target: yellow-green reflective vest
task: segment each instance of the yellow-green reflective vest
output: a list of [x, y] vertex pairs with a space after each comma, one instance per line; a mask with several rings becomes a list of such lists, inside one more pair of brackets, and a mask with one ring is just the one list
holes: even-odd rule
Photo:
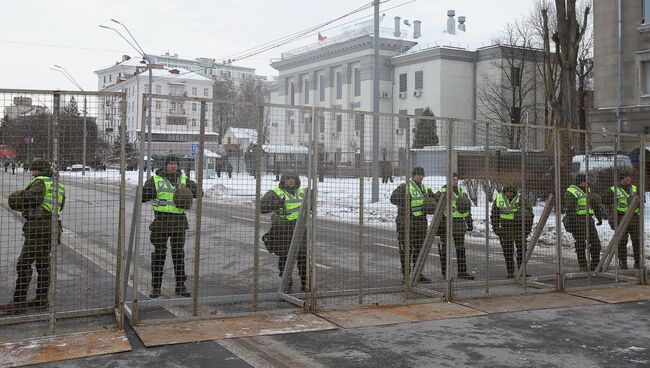
[[272, 190], [276, 195], [284, 200], [284, 208], [277, 210], [273, 215], [285, 220], [294, 221], [298, 219], [304, 194], [304, 188], [299, 188], [294, 196], [279, 187], [277, 187]]
[[[31, 182], [26, 186], [25, 190], [29, 189], [36, 181], [41, 180], [45, 183], [45, 191], [43, 203], [41, 207], [45, 210], [50, 213], [52, 212], [52, 208], [54, 204], [52, 187], [53, 189], [53, 182], [51, 178], [46, 176], [38, 176], [31, 180]], [[58, 201], [57, 202], [58, 214], [60, 215], [62, 211], [62, 204], [65, 197], [65, 186], [59, 182], [57, 186], [58, 189], [57, 194]]]
[[[462, 187], [458, 187], [458, 194], [454, 191], [452, 189], [452, 218], [466, 218], [470, 215], [470, 211], [464, 212], [459, 212], [457, 209], [457, 200], [465, 194], [464, 190]], [[447, 191], [447, 187], [443, 187], [438, 191], [441, 193], [446, 193]], [[445, 217], [447, 215], [447, 211], [445, 209], [444, 213]]]
[[[174, 205], [174, 196], [176, 188], [169, 180], [161, 176], [155, 175], [153, 177], [156, 190], [156, 197], [153, 202], [153, 210], [157, 212], [177, 214], [183, 214], [185, 210]], [[186, 186], [187, 179], [186, 175], [182, 174], [180, 180], [180, 186]]]
[[512, 201], [509, 201], [505, 195], [501, 193], [498, 193], [496, 199], [496, 205], [500, 212], [500, 219], [509, 220], [514, 220], [517, 214], [520, 204], [520, 192], [515, 196]]
[[411, 212], [413, 217], [419, 217], [425, 215], [423, 210], [424, 200], [424, 193], [428, 192], [428, 187], [424, 184], [422, 184], [422, 189], [420, 189], [416, 183], [412, 180], [410, 180], [409, 189], [410, 198], [411, 198], [410, 202]]
[[[573, 195], [576, 199], [577, 203], [576, 212], [577, 215], [587, 215], [585, 214], [593, 215], [594, 213], [593, 209], [587, 206], [587, 197], [585, 192], [579, 187], [575, 185], [572, 185], [567, 188], [567, 191]], [[589, 193], [591, 191], [588, 189]]]
[[[633, 195], [637, 195], [637, 186], [633, 185], [631, 187], [631, 192], [628, 194], [622, 187], [614, 186], [610, 187], [610, 189], [617, 197], [617, 205], [616, 210], [621, 213], [626, 213], [629, 208], [629, 198]], [[635, 213], [639, 213], [639, 208], [637, 207], [634, 211]]]

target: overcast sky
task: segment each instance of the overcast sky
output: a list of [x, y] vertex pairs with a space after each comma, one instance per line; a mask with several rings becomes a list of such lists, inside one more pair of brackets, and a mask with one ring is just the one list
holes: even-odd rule
[[[168, 0], [147, 1], [104, 0], [34, 0], [30, 1], [5, 1], [0, 12], [0, 45], [2, 52], [0, 59], [0, 88], [60, 89], [75, 90], [74, 86], [58, 73], [49, 69], [55, 64], [65, 67], [86, 90], [97, 90], [97, 79], [93, 71], [114, 64], [124, 54], [135, 55], [134, 51], [115, 32], [97, 27], [101, 24], [120, 27], [109, 19], [116, 18], [127, 25], [146, 53], [159, 54], [167, 52], [186, 58], [206, 57], [223, 60], [239, 52], [333, 19], [372, 1], [368, 0]], [[427, 40], [435, 40], [437, 34], [442, 34], [446, 19], [446, 10], [455, 8], [457, 16], [466, 15], [468, 35], [488, 40], [502, 29], [505, 24], [526, 15], [532, 7], [533, 0], [390, 0], [381, 6], [387, 17], [381, 27], [393, 27], [393, 17], [398, 15], [406, 19], [420, 19]], [[235, 63], [256, 68], [258, 74], [269, 75], [278, 74], [268, 65], [271, 58], [279, 58], [282, 51], [317, 42], [315, 34], [293, 43]], [[335, 23], [340, 24], [373, 14], [370, 9]], [[336, 36], [337, 29], [327, 30], [328, 26], [320, 32], [325, 36]]]

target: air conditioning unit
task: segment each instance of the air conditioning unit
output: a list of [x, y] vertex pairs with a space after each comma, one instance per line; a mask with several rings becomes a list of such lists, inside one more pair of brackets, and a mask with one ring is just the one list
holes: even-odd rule
[[277, 122], [273, 122], [271, 125], [274, 127], [277, 127], [278, 126]]
[[396, 129], [396, 134], [398, 135], [402, 135], [404, 134], [404, 130], [402, 129]]
[[422, 95], [422, 90], [416, 90], [413, 92], [414, 96], [415, 97], [421, 97]]
[[399, 98], [401, 99], [405, 99], [407, 97], [407, 93], [405, 92], [400, 92], [399, 94]]
[[387, 98], [389, 97], [389, 93], [387, 92], [381, 92], [380, 97], [381, 98]]

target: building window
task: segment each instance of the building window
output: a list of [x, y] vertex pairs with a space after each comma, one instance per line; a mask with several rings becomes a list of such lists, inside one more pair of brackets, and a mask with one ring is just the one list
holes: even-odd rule
[[643, 95], [646, 96], [650, 95], [650, 61], [644, 61], [643, 64], [643, 72], [644, 76], [643, 77], [644, 85]]
[[422, 114], [424, 111], [424, 109], [422, 108], [418, 108], [414, 110], [415, 115], [418, 116], [422, 115]]
[[193, 96], [197, 96], [197, 87], [192, 87], [191, 91], [192, 95]]
[[335, 75], [336, 75], [336, 96], [337, 100], [343, 99], [342, 98], [342, 86], [341, 73], [337, 71]]
[[175, 111], [176, 109], [176, 102], [171, 102], [170, 105], [170, 109], [171, 111]]
[[161, 108], [161, 101], [157, 101], [155, 102], [156, 110], [160, 110]]
[[400, 74], [399, 77], [399, 92], [407, 92], [407, 74]]
[[341, 132], [342, 130], [342, 115], [336, 115], [336, 130], [337, 132]]
[[106, 77], [104, 74], [103, 79], [103, 83], [106, 83]]
[[109, 74], [109, 82], [112, 82], [112, 74]]
[[208, 97], [209, 97], [209, 88], [204, 88], [203, 91], [203, 96]]
[[290, 134], [293, 135], [295, 134], [295, 123], [294, 119], [290, 119]]
[[185, 117], [169, 116], [167, 119], [167, 125], [186, 125], [186, 121]]
[[650, 23], [650, 0], [643, 0], [642, 3], [642, 9], [643, 13], [642, 18], [642, 24], [646, 24]]
[[342, 161], [342, 150], [341, 148], [337, 148], [335, 154], [334, 162], [338, 163]]
[[295, 83], [291, 82], [290, 81], [289, 85], [290, 105], [295, 105], [295, 95], [294, 84]]
[[304, 102], [305, 104], [309, 104], [309, 80], [305, 79], [304, 82]]
[[311, 118], [309, 117], [305, 117], [305, 129], [304, 129], [306, 134], [310, 134], [311, 132]]
[[354, 114], [355, 126], [355, 130], [361, 130], [361, 113], [356, 113]]
[[325, 131], [325, 118], [322, 114], [320, 117], [319, 125], [319, 129], [320, 133], [324, 133]]
[[197, 119], [196, 118], [192, 118], [192, 123], [191, 121], [192, 127], [196, 127], [197, 123]]
[[361, 78], [360, 69], [355, 67], [354, 72], [354, 96], [358, 98], [361, 94]]
[[511, 67], [511, 84], [513, 87], [517, 87], [521, 86], [521, 69], [518, 67]]
[[318, 82], [319, 84], [319, 94], [320, 102], [324, 102], [325, 100], [325, 89], [324, 76], [320, 75], [319, 78]]
[[162, 94], [162, 89], [161, 85], [156, 85], [156, 94]]
[[399, 129], [406, 129], [408, 124], [408, 117], [404, 116], [400, 116], [402, 115], [406, 115], [408, 114], [407, 110], [399, 110], [399, 121], [398, 125]]
[[418, 90], [422, 90], [423, 88], [423, 71], [416, 71], [415, 74], [415, 89]]
[[160, 117], [156, 117], [155, 120], [155, 124], [156, 126], [160, 126], [161, 124], [161, 119]]
[[192, 103], [192, 107], [191, 108], [193, 112], [196, 112], [197, 110], [197, 105], [196, 103]]

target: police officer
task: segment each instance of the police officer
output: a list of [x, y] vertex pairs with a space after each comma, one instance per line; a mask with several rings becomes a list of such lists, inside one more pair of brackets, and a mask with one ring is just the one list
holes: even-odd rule
[[[455, 247], [457, 259], [458, 279], [472, 280], [475, 278], [467, 272], [467, 264], [465, 246], [465, 235], [467, 231], [473, 231], [473, 223], [471, 211], [471, 202], [465, 189], [459, 186], [459, 178], [458, 174], [454, 173], [452, 179], [452, 224], [452, 236]], [[446, 231], [446, 218], [449, 214], [445, 208], [442, 220], [437, 230], [437, 235], [440, 236], [441, 242], [438, 247], [440, 256], [441, 267], [443, 276], [446, 276], [446, 246], [447, 242]], [[447, 185], [443, 185], [435, 195], [436, 201], [446, 201]]]
[[525, 238], [522, 238], [522, 206], [524, 213], [524, 236], [527, 238], [532, 228], [534, 213], [527, 207], [522, 205], [521, 194], [512, 185], [506, 185], [497, 195], [492, 207], [490, 219], [494, 232], [499, 238], [505, 260], [507, 274], [507, 278], [513, 278], [515, 269], [514, 266], [514, 253], [516, 245], [516, 256], [517, 268], [520, 268], [523, 260], [523, 250], [525, 242]]
[[[52, 245], [52, 212], [56, 203], [56, 216], [59, 217], [65, 204], [65, 186], [60, 182], [56, 187], [56, 199], [54, 196], [53, 173], [48, 161], [41, 159], [35, 159], [32, 163], [32, 179], [25, 189], [12, 193], [9, 198], [9, 204], [10, 208], [21, 212], [26, 221], [23, 226], [24, 244], [16, 265], [17, 275], [13, 300], [9, 303], [0, 306], [0, 310], [10, 314], [15, 314], [25, 312], [27, 308], [43, 308], [48, 306], [50, 252]], [[37, 274], [37, 285], [35, 298], [28, 302], [27, 295], [32, 276], [32, 264], [35, 264]], [[60, 219], [56, 228], [60, 240], [61, 230]]]
[[[268, 233], [263, 236], [264, 243], [269, 252], [278, 255], [278, 271], [281, 278], [285, 268], [296, 223], [301, 211], [301, 207], [304, 195], [304, 188], [301, 188], [301, 184], [299, 176], [289, 172], [283, 172], [281, 176], [279, 186], [267, 192], [261, 200], [261, 213], [264, 214], [272, 213], [271, 223], [271, 227]], [[297, 264], [301, 281], [301, 291], [306, 291], [307, 275], [306, 242], [306, 235], [299, 249], [297, 259]]]
[[[591, 271], [596, 268], [600, 260], [601, 244], [596, 227], [601, 225], [604, 212], [599, 202], [598, 196], [592, 195], [591, 191], [587, 184], [587, 179], [585, 174], [577, 174], [575, 180], [575, 184], [568, 187], [564, 196], [564, 201], [566, 214], [563, 219], [563, 223], [567, 231], [571, 233], [575, 241], [575, 249], [579, 266], [581, 271], [587, 271], [586, 246], [589, 241], [591, 259]], [[597, 224], [594, 223], [594, 215], [597, 220]]]
[[[408, 184], [404, 183], [400, 184], [391, 194], [390, 200], [393, 205], [397, 206], [398, 210], [396, 221], [402, 276], [402, 282], [404, 282], [406, 266], [405, 263], [406, 244], [405, 246], [406, 230], [406, 218], [410, 215], [409, 248], [410, 258], [408, 267], [410, 272], [417, 261], [425, 239], [428, 227], [428, 221], [426, 216], [430, 211], [425, 211], [425, 202], [434, 202], [434, 194], [423, 182], [426, 173], [422, 167], [416, 167], [412, 169], [411, 178]], [[427, 283], [431, 281], [421, 274], [419, 280], [421, 282]], [[427, 203], [427, 207], [435, 208], [435, 204]], [[410, 214], [407, 211], [407, 203], [410, 204]]]
[[[619, 185], [612, 186], [605, 194], [603, 198], [603, 204], [609, 209], [611, 209], [609, 220], [610, 227], [614, 230], [617, 223], [621, 222], [624, 215], [631, 210], [629, 207], [629, 200], [631, 196], [639, 194], [637, 186], [632, 184], [632, 179], [629, 173], [620, 173], [618, 177], [619, 181]], [[636, 207], [629, 223], [618, 246], [619, 267], [622, 269], [628, 269], [627, 260], [627, 250], [628, 236], [631, 238], [634, 258], [634, 268], [639, 268], [640, 262], [640, 233], [639, 235], [640, 223], [639, 208]]]
[[175, 155], [168, 155], [165, 160], [165, 167], [158, 169], [153, 176], [146, 181], [143, 190], [142, 202], [153, 201], [154, 219], [149, 228], [151, 232], [150, 240], [155, 250], [151, 254], [152, 289], [148, 297], [155, 298], [160, 296], [167, 245], [169, 239], [176, 282], [175, 294], [180, 297], [189, 297], [190, 293], [186, 290], [185, 283], [186, 279], [184, 255], [185, 232], [190, 228], [185, 213], [189, 206], [179, 204], [179, 198], [186, 197], [184, 201], [191, 201], [191, 197], [196, 197], [197, 188], [195, 183], [179, 170], [180, 159]]

